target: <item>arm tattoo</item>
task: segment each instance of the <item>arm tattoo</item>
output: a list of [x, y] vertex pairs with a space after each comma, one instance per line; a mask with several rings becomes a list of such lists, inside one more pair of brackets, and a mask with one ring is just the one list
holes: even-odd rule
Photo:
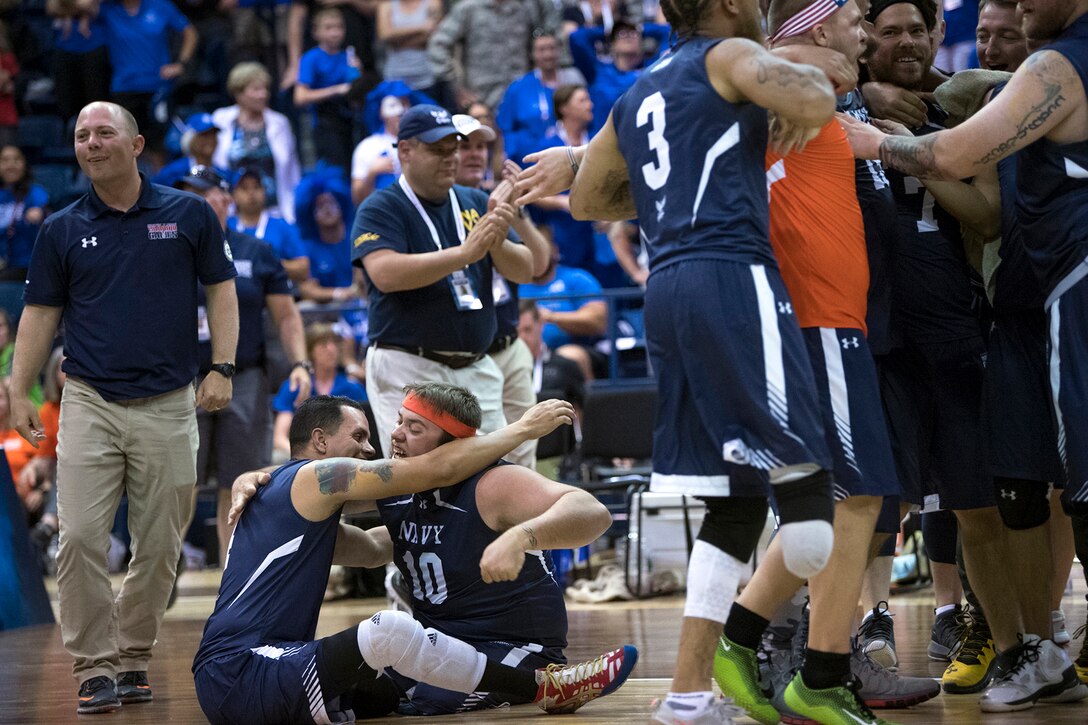
[[384, 483], [389, 483], [392, 479], [393, 475], [391, 462], [387, 461], [372, 462], [368, 461], [356, 462], [349, 462], [335, 459], [317, 462], [315, 468], [320, 492], [324, 495], [331, 495], [346, 492], [358, 473], [369, 473], [375, 475]]
[[521, 528], [528, 536], [530, 546], [534, 548], [534, 549], [538, 548], [538, 540], [532, 528], [523, 524]]
[[611, 219], [622, 215], [634, 216], [635, 205], [631, 194], [629, 177], [626, 171], [613, 169], [607, 172], [599, 185], [593, 192], [591, 198], [596, 200], [588, 211], [595, 217]]
[[757, 61], [757, 82], [762, 85], [773, 83], [783, 89], [795, 86], [802, 88], [810, 88], [817, 82], [822, 74], [817, 75], [813, 71], [799, 70], [791, 64], [787, 65], [778, 62], [770, 63], [762, 61]]
[[347, 491], [354, 476], [355, 466], [340, 460], [317, 461], [315, 468], [320, 492], [325, 495], [331, 495]]
[[1043, 90], [1044, 96], [1042, 101], [1034, 105], [1018, 124], [1015, 133], [994, 147], [976, 162], [982, 164], [988, 164], [998, 160], [1014, 150], [1026, 137], [1029, 133], [1041, 127], [1068, 101], [1062, 93], [1064, 80], [1067, 75], [1064, 57], [1060, 64], [1051, 52], [1032, 55], [1025, 63], [1025, 72], [1031, 77], [1035, 85]]
[[916, 138], [900, 136], [890, 136], [881, 143], [879, 151], [879, 156], [882, 163], [890, 166], [908, 175], [932, 179], [941, 178], [941, 174], [937, 168], [934, 151], [935, 139], [932, 135]]

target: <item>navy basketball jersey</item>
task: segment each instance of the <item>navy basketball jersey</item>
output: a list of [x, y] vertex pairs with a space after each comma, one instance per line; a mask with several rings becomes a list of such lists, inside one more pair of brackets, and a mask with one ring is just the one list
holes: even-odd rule
[[[888, 167], [885, 171], [896, 202], [899, 230], [893, 286], [893, 314], [897, 342], [932, 343], [952, 341], [978, 336], [981, 331], [971, 279], [973, 272], [967, 262], [959, 222], [938, 204], [919, 179]], [[913, 133], [920, 137], [940, 130], [946, 114], [937, 106], [929, 104], [929, 119]]]
[[424, 625], [469, 642], [502, 641], [517, 645], [534, 644], [547, 648], [565, 648], [567, 623], [563, 596], [551, 572], [544, 552], [526, 552], [524, 565], [516, 580], [489, 584], [481, 581], [480, 560], [485, 548], [500, 535], [484, 523], [476, 506], [476, 488], [479, 480], [492, 466], [456, 485], [407, 496], [384, 499], [378, 502], [379, 514], [390, 533], [394, 548], [394, 560], [411, 594], [414, 617]]
[[[1019, 152], [1018, 188], [1020, 192], [1018, 208], [1028, 253], [1045, 291], [1051, 295], [1064, 291], [1056, 289], [1069, 274], [1088, 257], [1088, 140], [1062, 145], [1043, 138]], [[1084, 13], [1054, 41], [1042, 49], [1060, 53], [1073, 65], [1080, 77], [1084, 88], [1088, 89], [1088, 13]]]
[[681, 258], [717, 258], [752, 264], [776, 265], [769, 240], [767, 183], [765, 173], [765, 156], [768, 133], [766, 110], [752, 103], [729, 103], [712, 87], [706, 70], [705, 56], [721, 39], [694, 38], [682, 43], [652, 66], [616, 103], [612, 111], [620, 150], [628, 168], [631, 193], [636, 205], [641, 233], [646, 244], [651, 272]]
[[[854, 163], [857, 195], [863, 218], [870, 275], [870, 282], [868, 290], [866, 324], [868, 345], [874, 355], [886, 354], [892, 346], [890, 334], [893, 274], [896, 258], [898, 234], [897, 208], [890, 184], [880, 161], [859, 159]], [[837, 110], [846, 113], [863, 122], [870, 123], [870, 116], [859, 91], [852, 91], [838, 100]]]
[[309, 522], [295, 510], [290, 493], [295, 474], [308, 460], [292, 460], [272, 473], [270, 483], [260, 487], [236, 526], [230, 545], [227, 560], [214, 610], [208, 620], [193, 666], [194, 672], [210, 660], [272, 643], [314, 640], [319, 611], [327, 584], [340, 517], [338, 511], [322, 522]]
[[[1001, 240], [998, 251], [1000, 262], [994, 274], [994, 287], [992, 305], [996, 312], [1012, 312], [1042, 309], [1045, 299], [1041, 285], [1029, 258], [1024, 242], [1023, 230], [1020, 224], [1018, 208], [1019, 193], [1017, 183], [1019, 154], [1012, 154], [999, 162], [997, 168], [1000, 187], [1001, 209]], [[993, 88], [993, 98], [1002, 91], [1007, 84], [1003, 82]]]

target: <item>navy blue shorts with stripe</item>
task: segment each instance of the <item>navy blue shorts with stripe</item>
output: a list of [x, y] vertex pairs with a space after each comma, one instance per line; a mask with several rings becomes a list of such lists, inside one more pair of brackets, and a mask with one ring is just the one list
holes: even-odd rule
[[198, 700], [205, 715], [213, 725], [232, 725], [237, 723], [272, 724], [334, 723], [349, 722], [354, 718], [338, 710], [338, 698], [326, 700], [322, 693], [317, 672], [317, 656], [320, 645], [320, 641], [279, 643], [215, 659], [208, 662], [194, 675]]
[[853, 495], [876, 496], [898, 496], [901, 492], [881, 403], [879, 384], [875, 364], [863, 332], [857, 329], [841, 328], [804, 328], [802, 332], [806, 342], [817, 388], [827, 443], [833, 459], [834, 493], [836, 502]]
[[[1058, 446], [1061, 459], [1066, 471], [1067, 486], [1063, 495], [1063, 504], [1076, 506], [1080, 513], [1088, 512], [1088, 339], [1085, 335], [1085, 321], [1088, 317], [1088, 271], [1079, 268], [1073, 273], [1085, 275], [1049, 305], [1050, 379], [1058, 426]], [[1088, 267], [1088, 260], [1081, 266]]]
[[903, 490], [903, 500], [911, 504], [931, 506], [953, 511], [995, 506], [993, 487], [985, 465], [983, 445], [982, 396], [985, 345], [981, 337], [898, 348], [876, 359], [884, 409], [896, 467]]
[[[407, 702], [401, 702], [400, 715], [441, 715], [497, 708], [506, 705], [517, 705], [529, 702], [509, 694], [494, 692], [459, 693], [416, 681], [387, 668], [386, 672], [401, 691]], [[471, 646], [483, 654], [491, 661], [531, 672], [553, 663], [566, 663], [563, 653], [559, 648], [544, 649], [538, 645], [517, 645], [505, 642], [471, 642]]]
[[654, 271], [648, 283], [645, 306], [648, 351], [658, 386], [658, 411], [654, 439], [652, 490], [704, 496], [767, 496], [763, 475], [732, 475], [738, 467], [766, 471], [792, 465], [815, 464], [826, 470], [830, 465], [811, 367], [787, 290], [776, 268], [714, 259], [684, 259]]
[[985, 391], [987, 446], [990, 475], [1000, 477], [1054, 483], [1057, 488], [1064, 487], [1064, 473], [1058, 452], [1057, 431], [1050, 386], [1047, 352], [1047, 321], [1045, 311], [1040, 309], [1015, 312], [996, 312], [989, 337], [984, 387]]

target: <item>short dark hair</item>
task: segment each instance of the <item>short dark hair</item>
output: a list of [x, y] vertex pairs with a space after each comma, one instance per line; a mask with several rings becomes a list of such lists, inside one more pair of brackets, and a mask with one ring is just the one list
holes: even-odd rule
[[1017, 0], [980, 0], [978, 6], [978, 11], [980, 12], [987, 6], [991, 4], [997, 5], [1003, 8], [1015, 10], [1018, 4]]
[[539, 307], [537, 303], [534, 299], [519, 299], [519, 317], [524, 314], [529, 313], [533, 315], [534, 319], [539, 320], [541, 316]]
[[867, 18], [870, 22], [875, 24], [878, 18], [888, 7], [898, 4], [910, 4], [915, 6], [921, 14], [925, 25], [928, 31], [932, 31], [936, 24], [936, 18], [937, 6], [935, 0], [873, 0]]
[[660, 5], [666, 20], [679, 36], [692, 36], [698, 29], [706, 6], [710, 4], [710, 0], [661, 0]]
[[331, 434], [336, 433], [343, 421], [343, 407], [350, 407], [365, 413], [365, 408], [360, 402], [344, 396], [319, 395], [307, 399], [294, 413], [288, 434], [291, 457], [297, 457], [308, 445], [313, 430], [320, 428]]
[[[411, 393], [421, 400], [450, 415], [460, 422], [474, 429], [478, 429], [482, 421], [482, 412], [478, 398], [465, 388], [444, 382], [424, 382], [405, 385], [402, 391], [407, 395]], [[454, 438], [446, 433], [439, 443], [448, 442]]]

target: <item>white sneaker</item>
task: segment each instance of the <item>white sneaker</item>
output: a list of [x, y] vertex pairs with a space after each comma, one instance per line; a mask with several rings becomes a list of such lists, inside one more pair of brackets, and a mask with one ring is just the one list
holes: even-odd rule
[[979, 700], [982, 712], [1005, 712], [1029, 709], [1039, 700], [1050, 702], [1074, 702], [1088, 697], [1088, 688], [1078, 680], [1075, 669], [1066, 652], [1051, 640], [1041, 640], [1037, 635], [1025, 634], [1018, 648], [1008, 653], [1009, 667], [987, 689]]
[[733, 705], [731, 699], [722, 697], [715, 700], [705, 709], [698, 711], [694, 710], [687, 712], [671, 703], [666, 699], [654, 700], [651, 705], [652, 711], [651, 715], [652, 721], [666, 725], [733, 725], [733, 718], [740, 718], [745, 716], [745, 711]]
[[1071, 637], [1066, 627], [1065, 615], [1061, 608], [1051, 611], [1052, 640], [1057, 644], [1061, 646], [1068, 645], [1071, 641]]

